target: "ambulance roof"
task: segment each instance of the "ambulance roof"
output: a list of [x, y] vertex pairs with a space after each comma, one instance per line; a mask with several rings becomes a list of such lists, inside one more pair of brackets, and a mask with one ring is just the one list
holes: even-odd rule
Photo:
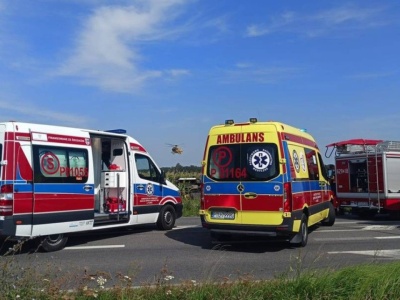
[[28, 132], [33, 131], [45, 133], [66, 134], [74, 134], [78, 135], [84, 132], [94, 135], [102, 135], [128, 138], [132, 141], [140, 145], [140, 144], [137, 140], [130, 136], [129, 136], [120, 129], [107, 131], [108, 130], [96, 130], [90, 129], [78, 128], [67, 126], [51, 125], [35, 123], [23, 122], [11, 121], [6, 122], [0, 122], [5, 126], [5, 130], [9, 131], [13, 131]]
[[227, 121], [232, 121], [233, 123], [229, 124], [222, 124], [213, 126], [210, 130], [210, 134], [213, 131], [221, 132], [225, 129], [234, 127], [235, 126], [271, 126], [275, 127], [275, 130], [281, 132], [285, 132], [294, 134], [305, 137], [309, 139], [314, 140], [314, 139], [311, 134], [308, 133], [306, 129], [303, 129], [292, 126], [281, 122], [273, 121], [251, 121], [238, 123], [234, 123], [233, 121], [234, 120], [229, 120]]

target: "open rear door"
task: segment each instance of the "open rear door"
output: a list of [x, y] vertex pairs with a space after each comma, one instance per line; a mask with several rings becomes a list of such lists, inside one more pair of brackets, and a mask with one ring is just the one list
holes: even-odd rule
[[62, 135], [53, 133], [31, 132], [32, 150], [33, 184], [33, 200], [32, 235], [46, 235], [87, 230], [93, 228], [94, 212], [94, 181], [91, 145], [91, 141], [87, 133], [75, 130], [69, 135]]

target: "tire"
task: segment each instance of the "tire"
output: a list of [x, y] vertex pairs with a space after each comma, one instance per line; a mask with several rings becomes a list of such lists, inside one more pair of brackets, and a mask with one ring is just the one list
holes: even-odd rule
[[328, 217], [324, 220], [323, 220], [321, 224], [325, 226], [333, 226], [335, 222], [336, 214], [335, 209], [332, 203], [330, 201], [329, 206], [329, 210]]
[[164, 206], [161, 209], [156, 225], [159, 230], [169, 230], [173, 228], [175, 224], [176, 218], [176, 213], [174, 207], [168, 204]]
[[308, 220], [306, 215], [304, 214], [303, 213], [301, 220], [300, 226], [299, 233], [296, 234], [295, 239], [297, 241], [293, 242], [292, 242], [295, 246], [300, 247], [304, 247], [307, 245], [308, 239]]
[[46, 252], [50, 252], [62, 250], [65, 246], [68, 240], [68, 237], [63, 235], [64, 234], [54, 234], [56, 235], [51, 235], [45, 236], [39, 239], [41, 249], [45, 251]]

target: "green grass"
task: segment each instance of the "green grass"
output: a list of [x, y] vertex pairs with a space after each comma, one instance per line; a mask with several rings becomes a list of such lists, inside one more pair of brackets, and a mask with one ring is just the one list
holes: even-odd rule
[[197, 199], [192, 198], [188, 197], [189, 198], [185, 198], [182, 200], [183, 204], [183, 216], [186, 217], [193, 216], [197, 216], [199, 215], [200, 201]]
[[183, 214], [184, 217], [197, 216], [199, 216], [200, 202], [200, 197], [193, 197], [190, 193], [186, 194], [182, 193]]
[[[350, 299], [358, 300], [365, 299], [377, 300], [382, 299], [400, 299], [400, 262], [388, 264], [370, 264], [342, 269], [335, 272], [331, 270], [308, 272], [292, 278], [286, 276], [268, 281], [254, 281], [246, 277], [235, 283], [224, 282], [220, 284], [210, 283], [199, 284], [194, 282], [187, 282], [177, 286], [164, 282], [154, 287], [146, 287], [139, 289], [118, 289], [100, 293], [97, 299], [208, 299], [238, 299], [242, 300], [247, 299], [251, 300], [262, 299]], [[79, 294], [77, 299], [87, 299], [84, 294]]]
[[190, 188], [190, 184], [181, 183], [177, 182], [177, 179], [183, 177], [189, 177], [200, 178], [200, 175], [197, 173], [182, 172], [178, 173], [167, 173], [167, 178], [175, 183], [179, 189], [181, 193], [182, 200], [183, 206], [183, 217], [197, 216], [199, 215], [200, 203], [200, 197], [199, 193], [192, 193]]
[[68, 278], [51, 277], [47, 272], [37, 272], [30, 268], [19, 270], [14, 269], [12, 258], [3, 266], [0, 281], [0, 299], [96, 299], [110, 300], [115, 299], [202, 299], [206, 300], [231, 299], [249, 300], [266, 299], [314, 299], [373, 300], [400, 299], [400, 262], [382, 263], [371, 263], [335, 270], [322, 270], [302, 272], [285, 273], [272, 280], [258, 281], [245, 275], [235, 282], [224, 281], [219, 283], [187, 281], [176, 283], [174, 278], [164, 268], [160, 273], [159, 278], [154, 282], [141, 287], [132, 287], [131, 277], [119, 275], [119, 282], [113, 281], [112, 287], [108, 289], [110, 279], [106, 273], [101, 273], [83, 277], [77, 288], [73, 290], [63, 290], [62, 287]]

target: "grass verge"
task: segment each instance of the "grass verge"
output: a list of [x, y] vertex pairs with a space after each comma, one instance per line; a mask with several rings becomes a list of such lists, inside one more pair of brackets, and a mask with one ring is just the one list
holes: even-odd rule
[[225, 299], [255, 300], [260, 299], [340, 299], [367, 300], [400, 299], [400, 262], [382, 263], [372, 263], [343, 268], [338, 270], [323, 270], [299, 272], [295, 276], [288, 274], [283, 274], [273, 280], [257, 281], [245, 276], [235, 282], [206, 282], [186, 281], [179, 284], [172, 284], [174, 278], [167, 272], [163, 272], [155, 283], [138, 287], [132, 287], [126, 276], [121, 275], [119, 283], [114, 282], [113, 288], [104, 288], [108, 278], [102, 274], [86, 278], [77, 289], [64, 291], [61, 287], [67, 279], [49, 277], [50, 274], [32, 273], [30, 269], [23, 270], [16, 270], [12, 268], [12, 261], [3, 261], [0, 283], [0, 299], [83, 299], [102, 299], [106, 300], [117, 299], [206, 299], [214, 300]]

